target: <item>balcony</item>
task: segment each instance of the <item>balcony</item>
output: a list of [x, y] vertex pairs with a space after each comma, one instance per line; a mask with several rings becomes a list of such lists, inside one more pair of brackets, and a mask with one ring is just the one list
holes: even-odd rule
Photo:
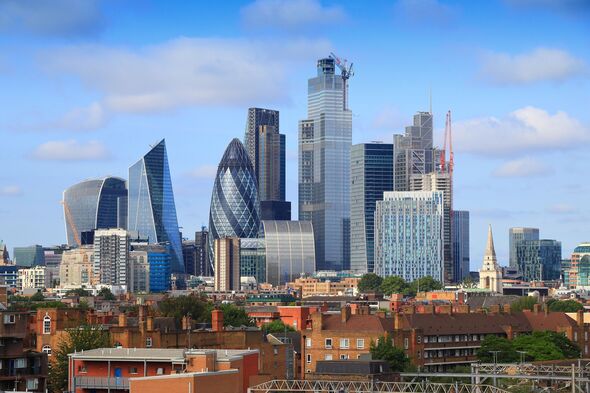
[[74, 381], [76, 388], [97, 389], [108, 389], [129, 390], [129, 378], [119, 377], [91, 377], [79, 376], [74, 378]]

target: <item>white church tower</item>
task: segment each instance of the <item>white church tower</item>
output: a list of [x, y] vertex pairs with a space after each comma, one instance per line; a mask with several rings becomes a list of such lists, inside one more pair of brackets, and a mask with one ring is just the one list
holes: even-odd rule
[[486, 289], [492, 292], [502, 293], [502, 274], [501, 269], [498, 264], [494, 247], [491, 224], [488, 230], [488, 238], [482, 267], [480, 270], [480, 281], [479, 288]]

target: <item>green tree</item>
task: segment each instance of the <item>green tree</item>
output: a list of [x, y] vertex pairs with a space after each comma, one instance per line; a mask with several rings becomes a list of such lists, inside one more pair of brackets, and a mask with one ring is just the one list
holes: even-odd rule
[[291, 326], [283, 323], [283, 321], [279, 319], [278, 319], [263, 325], [262, 330], [271, 333], [276, 333], [291, 332], [296, 330]]
[[49, 390], [56, 393], [65, 391], [67, 389], [68, 373], [68, 354], [78, 351], [110, 347], [110, 342], [108, 332], [97, 326], [85, 325], [74, 329], [67, 330], [67, 334], [64, 339], [60, 340], [58, 347], [53, 350], [49, 367]]
[[414, 295], [418, 293], [418, 291], [423, 292], [428, 292], [443, 289], [443, 284], [435, 279], [431, 276], [426, 276], [418, 279], [414, 281], [410, 284], [410, 292]]
[[471, 275], [469, 275], [465, 277], [461, 283], [461, 285], [463, 288], [470, 289], [477, 288], [478, 285], [477, 284], [473, 279]]
[[402, 278], [398, 276], [389, 276], [384, 278], [380, 287], [383, 294], [388, 295], [402, 293], [400, 294], [408, 295], [410, 292], [410, 287], [408, 283]]
[[188, 296], [169, 297], [161, 301], [158, 305], [159, 310], [162, 315], [168, 317], [173, 317], [180, 323], [184, 316], [190, 315], [193, 320], [197, 322], [206, 322], [210, 321], [210, 312], [212, 307], [208, 301], [197, 295], [190, 295]]
[[511, 310], [516, 312], [520, 312], [524, 310], [531, 310], [535, 307], [533, 306], [538, 303], [536, 298], [532, 296], [523, 296], [511, 303]]
[[525, 351], [527, 360], [537, 361], [552, 360], [571, 358], [576, 358], [580, 356], [580, 351], [578, 347], [568, 339], [564, 334], [548, 331], [538, 332], [530, 334], [520, 335], [513, 340], [513, 346], [516, 351]]
[[483, 340], [480, 347], [477, 352], [478, 359], [483, 362], [490, 363], [494, 361], [494, 352], [498, 351], [496, 359], [500, 363], [508, 363], [518, 361], [518, 354], [514, 348], [512, 342], [506, 338], [493, 335], [488, 335]]
[[33, 301], [43, 301], [45, 298], [42, 292], [41, 291], [37, 291], [34, 295], [31, 296], [30, 300]]
[[102, 288], [101, 288], [97, 295], [97, 296], [101, 297], [106, 300], [111, 301], [117, 300], [115, 296], [109, 288], [105, 287]]
[[375, 291], [376, 292], [380, 291], [380, 288], [383, 281], [381, 277], [374, 273], [368, 273], [364, 274], [358, 284], [358, 290], [362, 293]]
[[402, 349], [395, 347], [390, 336], [385, 337], [380, 337], [377, 342], [379, 343], [371, 342], [370, 351], [373, 359], [377, 359], [384, 360], [388, 362], [392, 371], [399, 372], [403, 371], [409, 366], [409, 360]]
[[218, 308], [223, 312], [224, 322], [224, 326], [231, 326], [235, 327], [244, 326], [255, 326], [253, 321], [247, 314], [245, 310], [232, 304], [223, 304]]
[[550, 299], [545, 303], [549, 311], [556, 312], [576, 312], [584, 308], [582, 304], [576, 301], [571, 299], [562, 301], [555, 299]]
[[66, 294], [66, 296], [73, 296], [86, 297], [91, 296], [90, 292], [83, 288], [75, 288], [77, 289], [72, 289], [67, 291]]

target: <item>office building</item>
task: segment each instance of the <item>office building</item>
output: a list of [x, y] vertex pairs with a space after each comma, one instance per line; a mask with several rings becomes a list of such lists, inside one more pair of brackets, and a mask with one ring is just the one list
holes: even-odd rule
[[209, 277], [213, 276], [212, 266], [212, 262], [210, 259], [210, 255], [208, 243], [209, 233], [206, 227], [204, 225], [199, 232], [198, 230], [195, 234], [195, 242], [197, 258], [196, 269], [194, 274], [197, 276], [204, 276]]
[[539, 240], [539, 228], [519, 227], [509, 228], [509, 266], [513, 268], [517, 268], [519, 264], [517, 257], [516, 247], [519, 241], [526, 240]]
[[14, 264], [20, 267], [30, 267], [37, 266], [45, 264], [43, 247], [40, 245], [32, 245], [34, 246], [22, 247], [15, 247], [13, 250], [13, 254]]
[[254, 277], [258, 284], [266, 282], [266, 263], [265, 242], [263, 238], [259, 238], [255, 239], [240, 239], [240, 277]]
[[385, 192], [383, 201], [377, 201], [375, 215], [375, 273], [383, 277], [390, 276], [399, 276], [408, 281], [413, 281], [421, 277], [430, 276], [439, 281], [443, 281], [443, 247], [444, 193], [440, 191], [416, 191], [412, 192]]
[[566, 273], [568, 274], [568, 278], [563, 280], [570, 285], [566, 287], [573, 289], [583, 287], [590, 287], [590, 242], [585, 242], [578, 245], [574, 250], [571, 256], [570, 266]]
[[185, 273], [188, 275], [195, 275], [197, 263], [197, 255], [198, 249], [194, 241], [184, 240], [182, 242], [183, 257]]
[[79, 287], [86, 286], [88, 287], [94, 284], [93, 274], [94, 248], [93, 246], [85, 245], [78, 248], [66, 251], [62, 255], [62, 260], [59, 269], [60, 287]]
[[443, 192], [444, 206], [443, 233], [443, 255], [444, 277], [445, 283], [451, 283], [456, 281], [454, 268], [454, 264], [452, 244], [453, 239], [452, 232], [452, 203], [453, 199], [452, 186], [452, 178], [450, 173], [443, 173], [432, 172], [424, 174], [414, 174], [410, 175], [410, 191], [439, 191]]
[[215, 291], [227, 291], [240, 290], [240, 239], [236, 237], [224, 237], [226, 238], [214, 239], [214, 287]]
[[164, 292], [171, 289], [171, 253], [169, 247], [156, 244], [134, 243], [131, 246], [129, 272], [133, 271], [133, 282], [129, 278], [129, 291]]
[[262, 225], [266, 258], [266, 281], [274, 286], [283, 285], [296, 279], [304, 275], [309, 275], [315, 272], [316, 268], [316, 263], [314, 237], [314, 233], [312, 223], [308, 221], [271, 221], [263, 220]]
[[374, 272], [374, 214], [377, 201], [383, 200], [383, 192], [393, 191], [393, 145], [382, 143], [368, 143], [351, 146], [351, 185], [350, 246], [351, 270], [360, 273]]
[[88, 243], [82, 242], [82, 234], [97, 229], [118, 228], [126, 228], [127, 204], [127, 191], [125, 179], [110, 176], [104, 178], [85, 180], [66, 189], [63, 194], [64, 219], [68, 246], [78, 246]]
[[210, 255], [214, 255], [213, 248], [214, 241], [226, 237], [249, 238], [257, 238], [260, 224], [260, 210], [256, 180], [254, 171], [247, 152], [240, 140], [235, 138], [230, 143], [226, 149], [218, 167], [213, 189], [210, 208], [209, 229], [208, 239], [209, 243]]
[[317, 76], [308, 80], [308, 110], [307, 119], [299, 121], [299, 220], [312, 222], [315, 238], [316, 268], [320, 270], [347, 270], [350, 266], [350, 156], [352, 136], [352, 112], [348, 109], [347, 94], [347, 79], [345, 75], [336, 75], [335, 70], [336, 64], [333, 58], [324, 58], [317, 61]]
[[169, 244], [171, 251], [171, 273], [184, 273], [184, 264], [182, 253], [181, 235], [179, 230], [170, 173], [166, 149], [165, 140], [162, 140], [136, 163], [129, 168], [128, 227], [130, 231], [137, 231], [140, 238], [146, 238], [149, 243], [156, 243]]
[[561, 242], [554, 240], [543, 239], [541, 240], [519, 240], [516, 244], [516, 257], [518, 270], [524, 281], [545, 281], [558, 280], [560, 276], [561, 264]]
[[148, 259], [148, 252], [145, 250], [133, 250], [129, 252], [128, 275], [128, 291], [135, 293], [142, 292], [146, 293], [150, 292], [150, 265]]
[[129, 258], [130, 242], [127, 231], [119, 228], [113, 229], [104, 229], [96, 230], [94, 239], [93, 274], [99, 284], [127, 286], [127, 267]]
[[10, 288], [17, 288], [18, 267], [14, 265], [0, 265], [0, 285], [4, 285]]
[[470, 223], [469, 216], [469, 211], [454, 210], [452, 215], [453, 225], [453, 255], [454, 267], [453, 269], [456, 274], [456, 281], [459, 282], [469, 276], [470, 270], [470, 238], [469, 227]]
[[46, 283], [51, 280], [46, 277], [46, 266], [34, 266], [34, 267], [22, 269], [18, 269], [17, 286], [20, 291], [27, 289], [37, 289], [42, 290], [46, 288]]
[[479, 272], [479, 278], [480, 280], [479, 287], [488, 291], [503, 294], [502, 271], [497, 261], [493, 239], [491, 224], [488, 229], [488, 234], [483, 263], [482, 267]]
[[258, 194], [261, 207], [261, 219], [279, 219], [290, 220], [291, 214], [291, 204], [285, 200], [286, 187], [285, 176], [286, 165], [285, 152], [286, 139], [284, 134], [279, 133], [279, 111], [260, 108], [249, 108], [244, 143], [253, 167], [258, 187]]

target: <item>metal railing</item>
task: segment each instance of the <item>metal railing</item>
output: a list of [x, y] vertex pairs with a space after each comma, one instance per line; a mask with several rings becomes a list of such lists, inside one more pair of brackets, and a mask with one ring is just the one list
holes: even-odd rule
[[339, 392], [352, 393], [376, 393], [380, 392], [385, 393], [509, 393], [508, 391], [488, 385], [475, 385], [455, 383], [455, 384], [416, 382], [382, 382], [360, 381], [327, 381], [295, 380], [273, 380], [249, 388], [247, 393], [290, 392], [302, 392], [325, 393]]
[[76, 388], [99, 389], [105, 388], [116, 389], [129, 389], [129, 378], [119, 377], [95, 377], [77, 376], [74, 381]]

